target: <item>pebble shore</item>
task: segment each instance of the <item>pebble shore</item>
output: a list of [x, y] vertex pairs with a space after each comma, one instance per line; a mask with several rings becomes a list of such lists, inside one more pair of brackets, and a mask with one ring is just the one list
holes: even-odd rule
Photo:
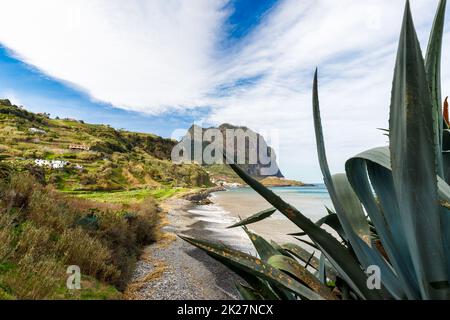
[[232, 300], [239, 299], [234, 284], [241, 280], [232, 272], [200, 250], [178, 238], [174, 234], [186, 234], [198, 238], [205, 238], [206, 230], [203, 232], [201, 228], [191, 228], [197, 222], [188, 212], [193, 206], [192, 201], [178, 198], [168, 200], [162, 204], [162, 208], [167, 212], [167, 225], [163, 229], [165, 236], [163, 240], [146, 248], [141, 259], [137, 264], [133, 278], [126, 293], [127, 299], [144, 300], [178, 300], [182, 299], [191, 300]]

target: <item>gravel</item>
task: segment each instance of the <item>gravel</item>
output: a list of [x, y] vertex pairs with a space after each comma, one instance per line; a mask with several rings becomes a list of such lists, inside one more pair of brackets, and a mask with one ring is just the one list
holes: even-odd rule
[[238, 276], [200, 250], [172, 235], [182, 233], [201, 238], [205, 235], [202, 229], [190, 228], [196, 221], [187, 211], [193, 205], [190, 201], [179, 199], [171, 199], [164, 203], [163, 207], [167, 213], [168, 224], [164, 229], [170, 236], [165, 240], [150, 246], [145, 249], [142, 260], [138, 262], [133, 279], [127, 292], [127, 296], [131, 299], [146, 300], [235, 300], [238, 296], [234, 284], [239, 281]]

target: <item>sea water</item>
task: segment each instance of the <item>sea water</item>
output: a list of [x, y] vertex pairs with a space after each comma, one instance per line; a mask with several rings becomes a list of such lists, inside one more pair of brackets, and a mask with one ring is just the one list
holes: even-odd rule
[[[233, 229], [227, 229], [227, 227], [260, 211], [267, 209], [272, 207], [263, 198], [250, 188], [238, 188], [222, 192], [212, 193], [211, 198], [213, 204], [209, 205], [197, 206], [189, 211], [206, 231], [208, 240], [219, 241], [245, 251], [253, 251], [251, 243], [245, 233], [241, 228]], [[297, 208], [301, 213], [310, 219], [315, 222], [327, 214], [326, 208], [332, 208], [332, 204], [328, 192], [323, 184], [318, 184], [313, 186], [297, 187], [279, 187], [271, 189], [285, 201]], [[280, 243], [293, 242], [294, 238], [288, 234], [301, 231], [280, 212], [276, 212], [273, 216], [263, 221], [250, 225], [249, 229], [267, 239]]]

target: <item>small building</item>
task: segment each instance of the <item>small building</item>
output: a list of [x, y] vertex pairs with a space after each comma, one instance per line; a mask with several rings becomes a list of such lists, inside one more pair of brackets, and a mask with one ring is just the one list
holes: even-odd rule
[[46, 167], [54, 169], [62, 169], [69, 164], [68, 162], [61, 160], [50, 160], [52, 161], [40, 159], [36, 159], [35, 161], [35, 165], [39, 167]]
[[46, 134], [46, 131], [41, 129], [35, 128], [31, 128], [30, 127], [29, 132], [39, 134]]
[[73, 150], [90, 151], [90, 147], [85, 145], [76, 145], [72, 144], [74, 145], [69, 145], [69, 149]]

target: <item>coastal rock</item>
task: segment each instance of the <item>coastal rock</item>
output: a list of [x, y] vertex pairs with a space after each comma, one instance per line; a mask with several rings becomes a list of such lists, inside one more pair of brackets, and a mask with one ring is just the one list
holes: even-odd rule
[[[234, 145], [235, 158], [237, 157], [236, 146], [236, 142], [231, 141], [227, 141], [227, 130], [232, 130], [239, 131], [247, 137], [245, 144], [245, 164], [240, 164], [241, 168], [254, 178], [261, 179], [268, 176], [263, 174], [264, 170], [272, 166], [274, 173], [271, 177], [285, 178], [280, 170], [276, 160], [275, 151], [267, 143], [264, 137], [252, 130], [246, 127], [240, 127], [229, 124], [223, 124], [218, 127], [202, 128], [198, 126], [194, 125], [189, 129], [187, 133], [180, 142], [180, 144], [186, 143], [191, 151], [187, 158], [206, 167], [213, 179], [218, 178], [227, 182], [232, 183], [237, 182], [236, 175], [225, 165], [211, 165], [205, 164], [203, 159], [196, 159], [193, 150], [201, 150], [203, 152], [209, 143], [204, 141], [204, 135], [207, 130], [214, 129], [218, 129], [222, 133], [223, 143], [224, 150], [233, 150]], [[269, 164], [262, 164], [259, 158], [257, 163], [249, 163], [249, 154], [254, 153], [258, 155], [260, 150], [267, 150], [267, 156], [271, 156], [273, 162]], [[255, 139], [250, 139], [251, 136]]]
[[260, 181], [264, 186], [269, 187], [300, 187], [307, 186], [306, 184], [300, 181], [286, 179], [282, 178], [274, 177], [268, 177]]
[[184, 196], [184, 199], [198, 205], [207, 205], [212, 204], [211, 199], [210, 201], [209, 196], [210, 194], [215, 192], [226, 191], [225, 187], [220, 186], [212, 188], [206, 189]]

